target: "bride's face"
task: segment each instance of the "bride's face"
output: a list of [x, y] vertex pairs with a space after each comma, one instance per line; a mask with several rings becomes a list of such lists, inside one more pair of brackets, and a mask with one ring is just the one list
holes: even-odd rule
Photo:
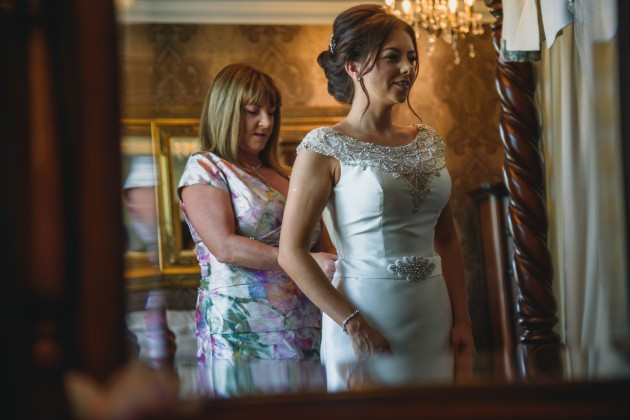
[[371, 101], [382, 101], [388, 103], [398, 104], [406, 101], [415, 77], [415, 64], [417, 60], [417, 53], [409, 34], [402, 29], [398, 29], [393, 31], [384, 43], [377, 56], [373, 69], [362, 77]]

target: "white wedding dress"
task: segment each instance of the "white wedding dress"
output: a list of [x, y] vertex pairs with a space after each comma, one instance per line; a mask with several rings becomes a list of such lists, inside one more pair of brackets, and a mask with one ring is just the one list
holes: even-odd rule
[[[441, 269], [441, 261], [434, 248], [434, 230], [438, 218], [450, 195], [451, 180], [445, 165], [445, 145], [436, 131], [425, 125], [418, 125], [418, 135], [412, 143], [398, 147], [381, 146], [357, 140], [328, 127], [317, 128], [310, 132], [298, 147], [298, 151], [307, 148], [339, 160], [341, 167], [341, 175], [328, 203], [326, 217], [328, 228], [339, 256], [333, 281], [334, 286], [349, 299], [365, 319], [388, 339], [394, 354], [421, 358], [425, 356], [432, 358], [449, 352], [449, 339], [452, 322], [451, 304]], [[323, 315], [321, 357], [326, 369], [328, 390], [345, 390], [349, 374], [347, 370], [356, 360], [349, 338], [337, 323]], [[437, 370], [446, 369], [445, 375], [451, 375], [448, 364]]]

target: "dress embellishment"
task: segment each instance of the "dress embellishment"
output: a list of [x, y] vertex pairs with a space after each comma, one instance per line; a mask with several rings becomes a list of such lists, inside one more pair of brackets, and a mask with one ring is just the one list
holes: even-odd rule
[[411, 188], [413, 212], [417, 212], [429, 193], [432, 176], [439, 176], [440, 172], [445, 166], [446, 146], [436, 131], [427, 125], [417, 125], [419, 135], [409, 144], [400, 147], [384, 146], [358, 140], [341, 133], [330, 127], [322, 127], [311, 131], [297, 148], [298, 153], [302, 148], [310, 148], [321, 154], [334, 157], [344, 164], [351, 166], [359, 166], [364, 170], [371, 167], [390, 173], [396, 178], [402, 178]]
[[397, 274], [400, 277], [405, 277], [407, 281], [413, 281], [415, 282], [424, 280], [429, 277], [435, 268], [435, 264], [428, 259], [423, 257], [411, 256], [413, 257], [405, 257], [388, 266], [388, 272]]

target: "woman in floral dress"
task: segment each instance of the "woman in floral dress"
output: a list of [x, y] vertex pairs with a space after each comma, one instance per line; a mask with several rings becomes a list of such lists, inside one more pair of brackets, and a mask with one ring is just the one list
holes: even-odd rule
[[[245, 64], [231, 64], [222, 69], [216, 77], [206, 99], [200, 123], [201, 151], [189, 158], [178, 188], [182, 208], [196, 245], [196, 254], [202, 271], [196, 309], [197, 359], [204, 364], [215, 360], [248, 361], [260, 359], [281, 360], [318, 360], [321, 334], [321, 313], [282, 270], [277, 261], [279, 238], [288, 187], [287, 172], [279, 162], [277, 153], [280, 121], [281, 96], [271, 77]], [[324, 251], [334, 251], [321, 223], [309, 246], [322, 269], [332, 279], [336, 255]]]

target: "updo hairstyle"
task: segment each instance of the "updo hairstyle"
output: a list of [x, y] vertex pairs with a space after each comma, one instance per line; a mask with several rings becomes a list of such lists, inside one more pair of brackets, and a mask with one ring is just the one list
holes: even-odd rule
[[[361, 69], [360, 76], [370, 72], [373, 68], [378, 54], [387, 38], [394, 30], [401, 29], [409, 34], [416, 52], [417, 48], [416, 38], [413, 28], [400, 19], [390, 13], [382, 6], [374, 4], [362, 4], [347, 9], [338, 15], [333, 24], [333, 33], [331, 37], [329, 49], [321, 52], [317, 59], [319, 66], [323, 69], [328, 80], [328, 93], [341, 103], [351, 104], [354, 96], [354, 86], [351, 78], [344, 67], [348, 60], [364, 64]], [[361, 76], [359, 82], [368, 99], [369, 108], [369, 97]], [[414, 65], [415, 69], [414, 82], [418, 72], [418, 60]]]

